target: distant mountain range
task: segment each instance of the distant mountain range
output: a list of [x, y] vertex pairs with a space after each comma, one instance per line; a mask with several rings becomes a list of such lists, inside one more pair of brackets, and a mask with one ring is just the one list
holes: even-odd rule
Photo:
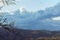
[[22, 29], [36, 30], [60, 30], [60, 21], [58, 21], [52, 20], [52, 18], [60, 16], [60, 4], [57, 4], [57, 5], [53, 7], [47, 8], [44, 10], [39, 10], [35, 12], [29, 12], [25, 10], [22, 12], [18, 9], [12, 13], [14, 13], [12, 16], [10, 13], [6, 12], [3, 13], [3, 17], [7, 17], [8, 19], [8, 21], [10, 21], [14, 20], [15, 22], [15, 26], [17, 26], [17, 28]]

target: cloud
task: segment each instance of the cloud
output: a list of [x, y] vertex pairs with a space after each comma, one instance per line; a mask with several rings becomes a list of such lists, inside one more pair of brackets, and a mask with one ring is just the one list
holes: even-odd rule
[[19, 9], [21, 12], [26, 11], [26, 7], [25, 6], [21, 6]]
[[56, 21], [60, 20], [60, 16], [59, 17], [55, 17], [51, 19], [53, 20], [58, 20]]
[[[22, 10], [22, 12], [20, 12], [21, 11], [19, 8], [17, 11], [14, 12], [15, 14], [11, 16], [8, 15], [8, 16], [5, 16], [9, 18], [9, 17], [11, 18], [12, 16], [16, 22], [16, 24], [15, 25], [17, 25], [18, 28], [23, 28], [24, 29], [25, 28], [25, 29], [33, 29], [33, 30], [48, 29], [48, 30], [54, 30], [57, 29], [58, 30], [58, 28], [60, 29], [59, 27], [60, 25], [57, 24], [60, 24], [60, 21], [54, 21], [57, 20], [57, 19], [60, 20], [60, 19], [59, 19], [60, 17], [57, 17], [60, 16], [60, 11], [59, 10], [60, 10], [60, 6], [59, 5], [57, 5], [53, 7], [51, 7], [44, 10], [39, 10], [39, 11], [34, 12], [34, 13], [30, 12], [27, 11], [27, 12], [25, 12]], [[23, 13], [23, 15], [20, 15], [20, 13], [22, 14]], [[20, 7], [23, 8], [23, 7]], [[17, 19], [19, 19], [17, 20]], [[26, 10], [25, 10], [26, 11]], [[57, 27], [58, 26], [58, 27]]]

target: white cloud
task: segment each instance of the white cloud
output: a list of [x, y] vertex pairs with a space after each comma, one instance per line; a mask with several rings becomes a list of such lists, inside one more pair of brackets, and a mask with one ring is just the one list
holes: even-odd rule
[[17, 1], [22, 1], [20, 0], [14, 0]]
[[60, 16], [59, 17], [55, 17], [51, 19], [53, 20], [60, 20]]
[[25, 6], [21, 6], [19, 9], [21, 12], [26, 11], [26, 7]]

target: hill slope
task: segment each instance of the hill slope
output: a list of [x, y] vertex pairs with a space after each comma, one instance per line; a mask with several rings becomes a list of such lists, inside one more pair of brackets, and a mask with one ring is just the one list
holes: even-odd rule
[[34, 38], [35, 39], [39, 37], [49, 37], [56, 36], [60, 34], [60, 31], [53, 31], [41, 30], [29, 30], [17, 29], [12, 30], [14, 31], [9, 31], [3, 28], [0, 28], [0, 40], [29, 40], [29, 38]]

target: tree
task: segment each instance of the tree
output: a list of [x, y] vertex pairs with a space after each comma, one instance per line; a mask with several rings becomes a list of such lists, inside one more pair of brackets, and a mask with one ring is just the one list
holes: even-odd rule
[[15, 0], [0, 0], [0, 2], [1, 2], [5, 5], [15, 4]]
[[0, 18], [0, 27], [1, 27], [9, 31], [13, 30], [14, 28], [14, 22], [16, 21], [10, 21], [12, 22], [8, 23], [7, 18], [5, 18], [3, 19], [2, 15]]
[[[1, 9], [5, 6], [7, 5], [8, 6], [12, 4], [16, 5], [15, 4], [15, 0], [0, 0], [0, 3], [4, 4], [1, 6], [0, 7], [0, 26], [5, 29], [9, 30], [11, 30], [9, 29], [14, 27], [14, 21], [13, 21], [9, 23], [8, 24], [7, 18], [5, 18], [3, 19], [2, 13], [4, 12], [1, 12]], [[0, 4], [0, 5], [1, 5], [2, 4]]]

